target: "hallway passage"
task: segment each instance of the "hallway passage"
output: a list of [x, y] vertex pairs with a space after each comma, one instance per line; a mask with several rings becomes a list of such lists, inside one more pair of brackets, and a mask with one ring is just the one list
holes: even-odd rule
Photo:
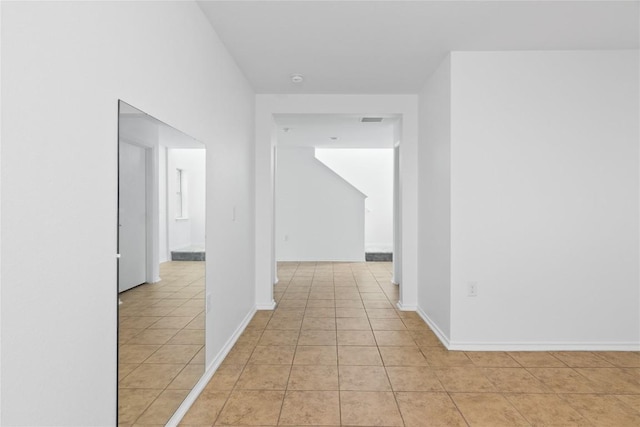
[[390, 283], [391, 263], [280, 263], [275, 294], [278, 304], [277, 310], [258, 312], [205, 389], [182, 421], [183, 426], [239, 425], [386, 426], [518, 426], [523, 425], [640, 426], [640, 354], [636, 352], [473, 352], [447, 351], [417, 313], [396, 311], [398, 288]]

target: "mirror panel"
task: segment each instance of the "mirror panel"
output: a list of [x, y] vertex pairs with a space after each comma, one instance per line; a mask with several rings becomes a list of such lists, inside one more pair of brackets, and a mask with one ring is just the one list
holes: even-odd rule
[[205, 211], [206, 153], [202, 143], [120, 100], [118, 139], [119, 150], [118, 199], [118, 288], [119, 304], [118, 327], [118, 423], [122, 425], [143, 424], [165, 424], [204, 373], [205, 353]]

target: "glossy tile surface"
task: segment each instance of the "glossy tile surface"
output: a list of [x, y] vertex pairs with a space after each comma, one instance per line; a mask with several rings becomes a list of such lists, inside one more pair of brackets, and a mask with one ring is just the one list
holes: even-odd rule
[[[160, 265], [161, 282], [144, 284], [119, 294], [122, 303], [119, 307], [119, 367], [118, 390], [118, 421], [120, 425], [164, 425], [170, 418], [204, 372], [203, 350], [204, 346], [204, 262], [167, 262]], [[194, 415], [192, 419], [204, 419], [201, 415]], [[199, 411], [201, 404], [193, 410]]]
[[[511, 426], [640, 426], [640, 359], [636, 352], [477, 352], [447, 351], [433, 332], [416, 313], [397, 311], [398, 288], [390, 283], [391, 263], [304, 263], [279, 263], [279, 282], [273, 289], [278, 306], [275, 310], [258, 312], [182, 422], [182, 426], [279, 426]], [[140, 345], [165, 345], [178, 337], [168, 332], [158, 332], [141, 337]], [[158, 381], [173, 383], [182, 381], [171, 363], [157, 371]], [[154, 394], [141, 393], [130, 405], [137, 408], [156, 398]], [[125, 366], [134, 374], [140, 366], [134, 362]], [[134, 391], [138, 385], [135, 374], [128, 384]], [[130, 356], [136, 361], [136, 350]]]

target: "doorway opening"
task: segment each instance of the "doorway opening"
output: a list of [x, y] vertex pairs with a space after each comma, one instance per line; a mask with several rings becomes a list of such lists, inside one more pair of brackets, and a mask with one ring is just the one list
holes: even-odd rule
[[[371, 117], [355, 114], [275, 114], [274, 119], [276, 130], [274, 201], [274, 261], [286, 262], [299, 261], [336, 261], [347, 262], [382, 261], [400, 263], [399, 250], [400, 243], [398, 166], [401, 116], [393, 114]], [[398, 283], [400, 278], [394, 275], [391, 282]]]

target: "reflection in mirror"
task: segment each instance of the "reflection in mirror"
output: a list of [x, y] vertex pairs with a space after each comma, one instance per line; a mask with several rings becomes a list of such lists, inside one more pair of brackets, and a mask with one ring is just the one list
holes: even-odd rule
[[205, 281], [205, 150], [203, 144], [120, 100], [119, 106], [118, 249], [120, 255], [118, 266], [119, 318], [118, 381], [118, 425], [149, 424], [165, 424], [204, 373]]

